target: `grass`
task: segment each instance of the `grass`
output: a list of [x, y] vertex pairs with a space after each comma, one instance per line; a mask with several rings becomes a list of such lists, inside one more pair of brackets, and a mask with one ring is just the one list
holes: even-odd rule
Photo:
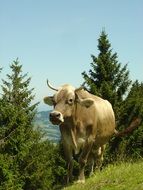
[[87, 179], [86, 180], [85, 184], [74, 184], [68, 187], [65, 187], [64, 190], [143, 190], [143, 160], [142, 162], [130, 163], [121, 163], [113, 165], [110, 165], [102, 170], [101, 172], [99, 171], [93, 176]]

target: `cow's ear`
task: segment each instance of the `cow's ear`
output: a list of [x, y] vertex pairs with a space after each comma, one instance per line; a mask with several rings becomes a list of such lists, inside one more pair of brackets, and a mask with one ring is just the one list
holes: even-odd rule
[[80, 104], [85, 107], [88, 108], [94, 104], [94, 100], [91, 98], [88, 98], [84, 99], [80, 99]]
[[91, 98], [89, 98], [83, 99], [78, 96], [76, 92], [75, 96], [76, 98], [76, 102], [77, 102], [81, 105], [87, 108], [88, 108], [94, 104], [94, 100]]
[[85, 107], [88, 108], [94, 104], [94, 99], [90, 98], [87, 98], [83, 99], [79, 97], [77, 93], [75, 93], [75, 98], [76, 102]]
[[43, 99], [45, 104], [48, 104], [49, 106], [53, 106], [53, 101], [54, 103], [53, 98], [53, 96], [48, 96], [50, 97], [44, 97], [44, 99]]

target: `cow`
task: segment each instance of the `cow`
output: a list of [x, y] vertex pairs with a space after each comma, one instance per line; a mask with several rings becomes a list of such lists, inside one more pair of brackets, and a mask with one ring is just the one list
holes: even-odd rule
[[79, 152], [79, 158], [78, 160], [79, 164], [79, 168], [78, 183], [85, 183], [85, 176], [84, 172], [87, 162], [90, 162], [91, 168], [91, 174], [94, 169], [94, 164], [100, 166], [103, 159], [103, 154], [105, 147], [106, 143], [107, 143], [114, 133], [115, 129], [115, 119], [114, 112], [111, 105], [108, 101], [101, 98], [90, 93], [81, 87], [80, 88], [76, 88], [68, 84], [63, 85], [57, 89], [52, 86], [47, 79], [48, 87], [57, 92], [52, 96], [44, 97], [44, 102], [49, 105], [54, 107], [52, 112], [51, 110], [49, 115], [49, 119], [53, 125], [59, 125], [60, 130], [61, 134], [61, 138], [68, 167], [67, 182], [72, 181], [73, 159], [73, 153], [78, 154]]

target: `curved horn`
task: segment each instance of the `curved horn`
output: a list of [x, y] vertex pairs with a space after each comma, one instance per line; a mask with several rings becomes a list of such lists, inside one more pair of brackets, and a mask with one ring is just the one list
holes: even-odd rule
[[75, 92], [77, 92], [83, 89], [86, 89], [84, 87], [85, 83], [85, 81], [80, 87], [75, 89]]
[[75, 92], [77, 92], [83, 89], [83, 86], [80, 87], [75, 89]]
[[47, 83], [48, 87], [52, 89], [53, 90], [57, 91], [59, 90], [53, 87], [52, 86], [49, 82], [48, 78], [47, 80]]
[[75, 89], [75, 92], [77, 92], [81, 90], [84, 90], [86, 88], [84, 87], [85, 81], [80, 87]]

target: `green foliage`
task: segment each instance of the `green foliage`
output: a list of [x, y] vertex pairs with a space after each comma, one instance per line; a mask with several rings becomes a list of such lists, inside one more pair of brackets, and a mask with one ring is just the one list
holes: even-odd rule
[[12, 71], [11, 75], [7, 75], [8, 80], [3, 80], [2, 91], [2, 96], [0, 100], [0, 189], [13, 190], [40, 190], [44, 190], [52, 189], [63, 182], [60, 178], [61, 176], [65, 176], [65, 163], [60, 154], [60, 148], [52, 143], [43, 140], [43, 132], [38, 130], [37, 128], [35, 129], [33, 125], [33, 121], [38, 103], [32, 105], [31, 101], [34, 99], [34, 95], [32, 95], [33, 89], [29, 90], [30, 78], [27, 78], [27, 74], [23, 75], [22, 72], [22, 67], [16, 59], [10, 67]]
[[117, 53], [112, 53], [111, 45], [109, 42], [107, 34], [103, 31], [102, 31], [99, 39], [98, 40], [98, 46], [99, 54], [97, 58], [93, 55], [91, 55], [92, 60], [91, 67], [88, 74], [84, 71], [82, 75], [85, 81], [85, 86], [89, 92], [90, 91], [93, 94], [100, 96], [105, 99], [109, 100], [113, 106], [114, 109], [116, 114], [116, 117], [119, 117], [120, 110], [119, 109], [122, 102], [129, 86], [131, 84], [131, 80], [129, 78], [129, 72], [127, 69], [127, 65], [121, 67], [121, 63], [118, 62], [118, 58]]
[[[143, 91], [143, 83], [139, 83], [138, 81], [135, 81], [132, 86], [128, 95], [124, 101], [123, 103], [123, 107], [121, 115], [123, 115], [122, 116], [118, 124], [119, 128], [119, 130], [124, 130], [122, 129], [127, 128], [134, 119], [134, 118], [138, 117], [143, 118], [143, 95], [142, 97]], [[142, 150], [143, 144], [143, 123], [141, 122], [139, 126], [131, 133], [124, 137], [120, 138], [116, 138], [112, 143], [112, 150], [117, 151], [115, 152], [120, 152], [120, 155], [125, 155], [128, 157], [138, 158], [143, 157], [143, 148]]]
[[127, 117], [129, 121], [131, 121], [133, 117], [143, 117], [143, 95], [142, 97], [143, 91], [143, 83], [139, 83], [138, 81], [135, 81], [132, 86], [129, 93], [128, 94], [128, 95], [124, 102], [124, 110], [125, 110], [127, 111], [123, 114], [122, 112], [123, 118], [124, 121]]
[[25, 179], [24, 180], [25, 184], [23, 189], [40, 189], [45, 190], [50, 189], [54, 189], [61, 185], [64, 179], [62, 178], [64, 177], [66, 172], [65, 171], [64, 167], [65, 163], [60, 154], [59, 153], [59, 149], [58, 145], [54, 145], [51, 143], [47, 141], [41, 141], [43, 142], [33, 144], [32, 148], [30, 149], [30, 153], [25, 160], [24, 167], [24, 175]]

